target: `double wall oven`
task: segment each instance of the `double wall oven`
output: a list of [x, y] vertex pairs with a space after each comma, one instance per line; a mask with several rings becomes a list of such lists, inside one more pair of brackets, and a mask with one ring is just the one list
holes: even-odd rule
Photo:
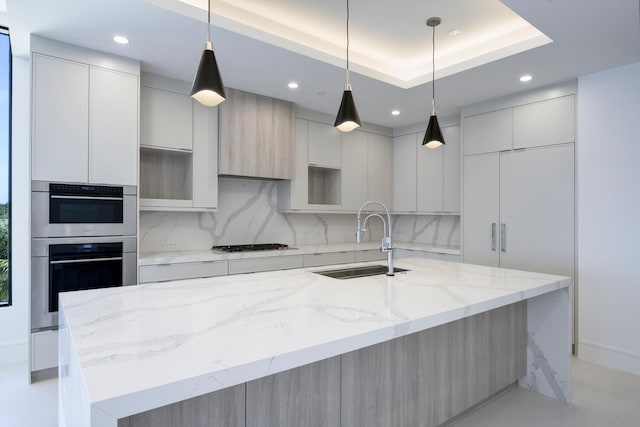
[[137, 227], [136, 186], [108, 186], [32, 181], [32, 307], [31, 324], [32, 332], [58, 329], [58, 296], [60, 292], [130, 285], [135, 285], [137, 281], [136, 231]]

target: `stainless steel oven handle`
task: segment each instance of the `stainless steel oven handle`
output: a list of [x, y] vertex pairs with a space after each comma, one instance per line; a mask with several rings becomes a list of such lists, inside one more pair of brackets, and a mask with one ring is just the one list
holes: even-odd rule
[[51, 261], [48, 263], [53, 264], [63, 264], [80, 263], [97, 262], [110, 261], [114, 261], [123, 260], [123, 257], [111, 257], [107, 258], [99, 258], [85, 259], [65, 260]]
[[116, 201], [122, 201], [124, 197], [102, 197], [80, 196], [67, 196], [51, 195], [50, 198], [53, 199], [64, 199], [85, 200], [95, 200]]

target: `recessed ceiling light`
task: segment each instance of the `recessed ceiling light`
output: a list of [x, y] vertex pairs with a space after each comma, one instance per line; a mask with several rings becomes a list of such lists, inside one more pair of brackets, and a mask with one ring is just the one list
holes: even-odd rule
[[128, 44], [129, 42], [128, 38], [125, 37], [120, 35], [117, 35], [113, 37], [114, 42], [118, 43], [119, 44]]
[[400, 115], [400, 111], [398, 110], [394, 110], [390, 113], [395, 116], [396, 116]]
[[462, 34], [462, 31], [459, 30], [454, 28], [447, 33], [452, 36], [457, 36]]
[[291, 89], [297, 89], [299, 86], [297, 82], [293, 82], [293, 81], [288, 83], [288, 87]]
[[527, 74], [528, 75], [523, 75], [520, 77], [520, 81], [523, 82], [528, 82], [532, 80], [532, 76]]

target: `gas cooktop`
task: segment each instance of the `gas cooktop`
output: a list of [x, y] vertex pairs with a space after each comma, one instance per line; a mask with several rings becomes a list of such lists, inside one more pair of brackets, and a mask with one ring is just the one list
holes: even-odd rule
[[226, 252], [236, 252], [255, 251], [276, 250], [280, 250], [289, 249], [289, 246], [287, 244], [275, 243], [268, 243], [264, 244], [254, 244], [232, 245], [213, 246], [211, 250]]

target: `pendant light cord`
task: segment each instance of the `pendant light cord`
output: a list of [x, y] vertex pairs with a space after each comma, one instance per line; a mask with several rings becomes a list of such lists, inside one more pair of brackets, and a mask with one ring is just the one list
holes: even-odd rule
[[433, 30], [432, 37], [432, 115], [435, 115], [435, 26], [433, 26], [432, 29]]
[[346, 61], [346, 85], [348, 89], [350, 87], [349, 70], [349, 49], [350, 45], [349, 30], [350, 11], [349, 4], [349, 0], [347, 0], [347, 31], [346, 38], [347, 42]]
[[207, 41], [210, 42], [211, 42], [211, 0], [208, 0], [208, 14], [207, 37]]

